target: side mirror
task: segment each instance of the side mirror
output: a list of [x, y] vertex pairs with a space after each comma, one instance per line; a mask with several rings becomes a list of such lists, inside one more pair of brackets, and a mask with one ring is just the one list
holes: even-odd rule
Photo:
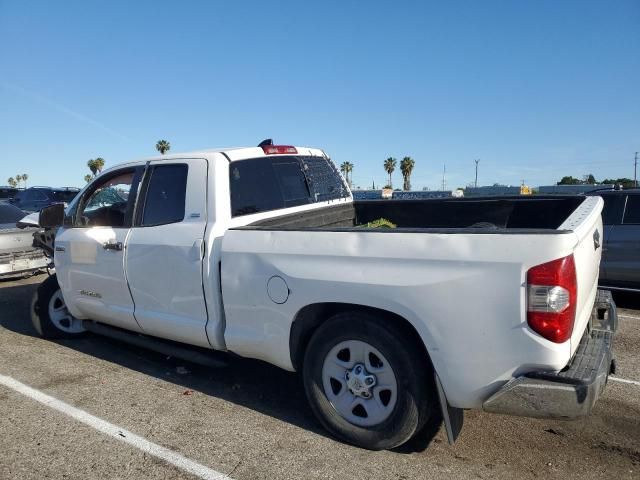
[[39, 223], [41, 227], [46, 228], [52, 228], [62, 226], [64, 221], [65, 213], [65, 209], [64, 204], [60, 203], [56, 203], [44, 208], [40, 211], [39, 218]]

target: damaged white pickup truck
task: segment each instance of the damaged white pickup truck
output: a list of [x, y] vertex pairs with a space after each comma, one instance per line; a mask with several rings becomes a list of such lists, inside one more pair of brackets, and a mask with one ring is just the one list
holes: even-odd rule
[[588, 414], [604, 387], [613, 364], [611, 344], [617, 321], [611, 296], [597, 290], [603, 202], [599, 197], [559, 196], [354, 202], [345, 182], [323, 150], [276, 145], [266, 140], [258, 147], [169, 155], [124, 164], [105, 171], [85, 188], [65, 210], [55, 205], [40, 212], [41, 226], [58, 229], [55, 238], [55, 275], [41, 284], [33, 304], [34, 325], [43, 336], [77, 336], [89, 330], [155, 349], [193, 355], [204, 361], [212, 350], [226, 351], [301, 372], [309, 401], [320, 422], [338, 438], [368, 449], [388, 449], [407, 442], [429, 422], [442, 416], [451, 442], [459, 435], [464, 408], [538, 417], [570, 418]]

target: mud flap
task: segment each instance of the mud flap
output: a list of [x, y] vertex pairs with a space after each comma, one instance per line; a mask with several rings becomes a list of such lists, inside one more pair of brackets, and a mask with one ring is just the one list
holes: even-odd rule
[[445, 393], [438, 375], [436, 374], [436, 384], [441, 407], [442, 414], [447, 434], [449, 444], [453, 445], [460, 434], [463, 426], [464, 413], [463, 409], [450, 406], [447, 401]]

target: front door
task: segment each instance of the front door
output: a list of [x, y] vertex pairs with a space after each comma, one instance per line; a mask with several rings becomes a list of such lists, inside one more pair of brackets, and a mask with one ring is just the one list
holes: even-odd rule
[[135, 317], [145, 333], [205, 347], [210, 347], [205, 330], [208, 316], [204, 297], [202, 263], [204, 252], [204, 236], [207, 223], [207, 162], [203, 159], [177, 159], [151, 162], [148, 166], [140, 192], [135, 222], [127, 243], [126, 272], [135, 306]]
[[120, 169], [106, 174], [89, 187], [72, 207], [68, 217], [56, 237], [55, 265], [62, 292], [72, 313], [79, 318], [87, 318], [130, 330], [141, 331], [134, 317], [134, 306], [125, 276], [124, 265], [125, 245], [131, 229], [135, 199], [142, 167]]

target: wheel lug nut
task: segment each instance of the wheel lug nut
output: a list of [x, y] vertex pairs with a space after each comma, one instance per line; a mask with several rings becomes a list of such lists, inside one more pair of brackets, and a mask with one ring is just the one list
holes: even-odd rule
[[369, 377], [369, 378], [366, 379], [366, 383], [369, 385], [373, 384], [373, 379]]

